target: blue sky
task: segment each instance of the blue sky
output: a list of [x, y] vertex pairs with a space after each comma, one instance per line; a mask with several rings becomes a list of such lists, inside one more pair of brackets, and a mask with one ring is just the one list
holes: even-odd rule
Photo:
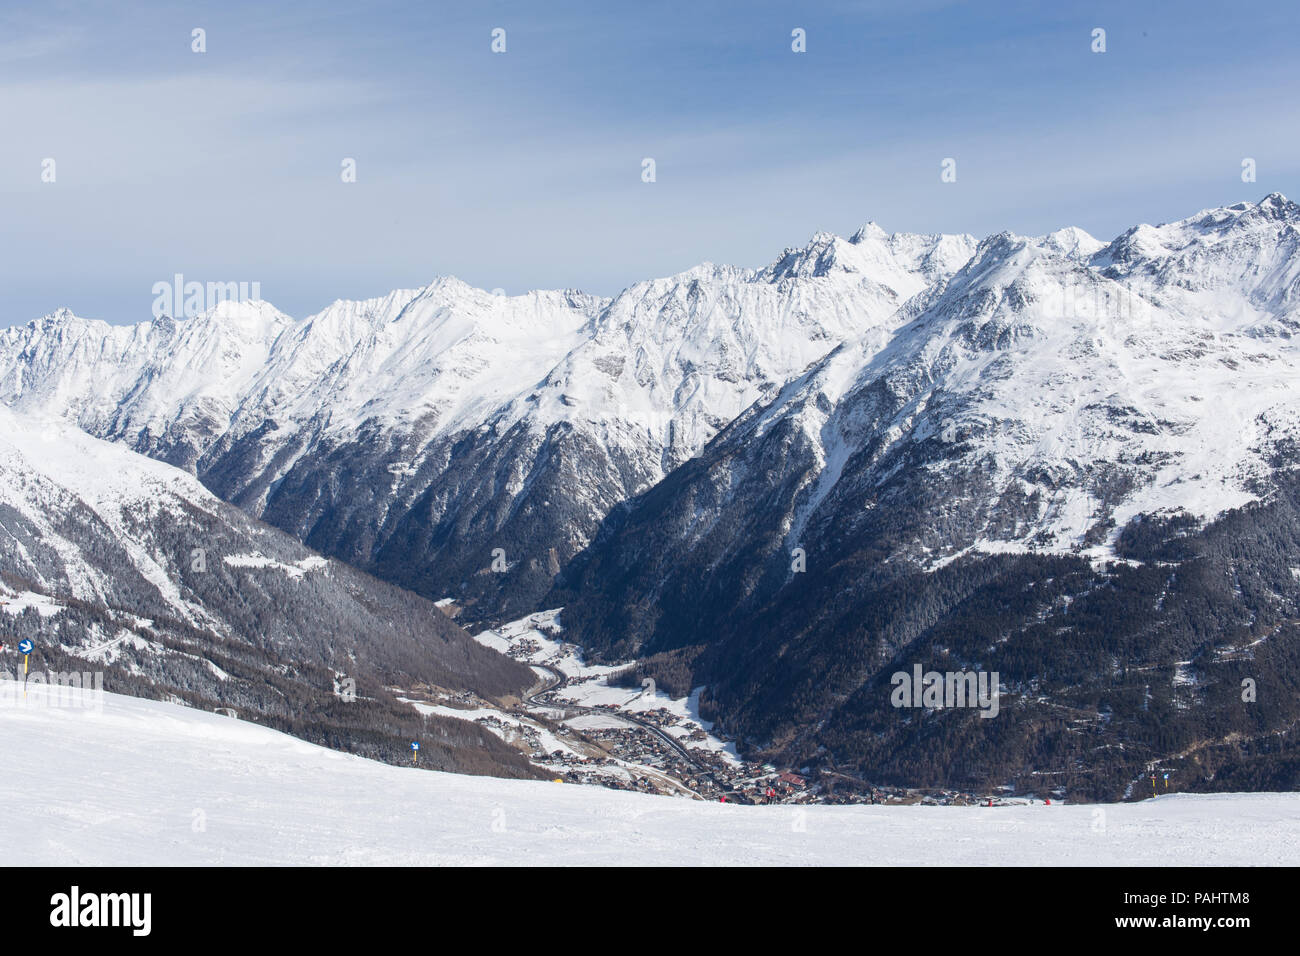
[[[262, 296], [293, 316], [451, 274], [488, 289], [577, 288], [610, 295], [637, 279], [674, 273], [704, 260], [758, 266], [823, 229], [847, 235], [869, 219], [892, 231], [1038, 234], [1071, 224], [1108, 239], [1134, 222], [1161, 222], [1270, 192], [1300, 195], [1300, 5], [1293, 2], [892, 2], [770, 3], [472, 2], [108, 4], [7, 1], [0, 11], [0, 326], [24, 322], [62, 306], [116, 323], [149, 319], [153, 284], [181, 272], [188, 280], [260, 282]], [[1241, 182], [1242, 158], [1257, 160], [1258, 182]], [[957, 160], [957, 182], [940, 182], [940, 162]], [[791, 52], [791, 30], [806, 30], [807, 53]], [[1107, 53], [1089, 49], [1095, 27], [1106, 29]], [[195, 27], [206, 30], [207, 53], [190, 51]], [[489, 49], [495, 27], [506, 29], [506, 53]], [[357, 162], [357, 183], [339, 178], [346, 156]], [[640, 180], [644, 157], [655, 158], [657, 182]], [[45, 158], [55, 159], [56, 182], [40, 181]]]

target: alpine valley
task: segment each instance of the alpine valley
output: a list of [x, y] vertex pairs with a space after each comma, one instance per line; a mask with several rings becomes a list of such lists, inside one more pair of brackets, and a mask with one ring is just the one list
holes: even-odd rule
[[[497, 296], [449, 278], [294, 320], [264, 302], [225, 302], [196, 317], [115, 327], [60, 311], [0, 335], [0, 574], [14, 599], [58, 603], [68, 646], [118, 647], [127, 667], [217, 701], [238, 668], [358, 670], [378, 696], [422, 680], [499, 699], [524, 693], [534, 675], [470, 639], [432, 600], [476, 630], [560, 607], [559, 623], [593, 663], [638, 660], [636, 672], [683, 696], [701, 686], [701, 710], [745, 755], [817, 776], [902, 786], [993, 788], [1094, 799], [1140, 796], [1153, 766], [1170, 773], [1182, 790], [1294, 790], [1300, 777], [1300, 207], [1277, 194], [1159, 226], [1139, 225], [1106, 243], [1070, 227], [1042, 237], [887, 234], [871, 223], [847, 239], [821, 233], [758, 270], [707, 264], [603, 298], [571, 290]], [[891, 675], [925, 671], [997, 673], [1001, 688], [996, 720], [972, 708], [895, 708]], [[198, 538], [221, 540], [206, 578], [181, 561]], [[523, 775], [532, 769], [502, 753], [487, 771]], [[270, 691], [264, 676], [239, 691], [242, 703]], [[318, 581], [310, 594], [265, 582]], [[148, 643], [169, 649], [163, 656], [132, 652]], [[33, 631], [56, 617], [23, 616]]]

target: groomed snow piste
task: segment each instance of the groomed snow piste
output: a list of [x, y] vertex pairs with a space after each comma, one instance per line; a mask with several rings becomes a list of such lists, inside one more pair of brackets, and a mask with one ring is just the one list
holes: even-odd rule
[[[239, 720], [168, 704], [104, 694], [99, 709], [75, 706], [74, 692], [33, 686], [25, 703], [12, 682], [0, 682], [0, 861], [9, 865], [463, 864], [738, 865], [1060, 865], [1292, 865], [1300, 855], [1300, 794], [1173, 795], [1135, 804], [986, 807], [742, 807], [560, 784], [470, 777], [388, 766], [324, 749]], [[14, 657], [6, 655], [0, 669], [12, 668]]]

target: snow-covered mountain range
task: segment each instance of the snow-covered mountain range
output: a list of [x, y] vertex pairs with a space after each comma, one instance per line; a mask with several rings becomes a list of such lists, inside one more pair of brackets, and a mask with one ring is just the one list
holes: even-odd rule
[[[1286, 652], [1300, 613], [1300, 524], [1295, 463], [1300, 426], [1300, 207], [1277, 194], [1158, 226], [1139, 225], [1107, 243], [1071, 227], [1041, 237], [890, 236], [871, 224], [847, 240], [822, 233], [759, 270], [703, 265], [671, 278], [636, 283], [610, 301], [572, 291], [498, 297], [450, 279], [294, 321], [264, 303], [227, 303], [195, 319], [116, 328], [61, 313], [0, 333], [0, 403], [62, 420], [192, 472], [211, 490], [316, 549], [430, 597], [453, 597], [467, 620], [496, 620], [562, 604], [566, 629], [598, 656], [655, 655], [709, 687], [706, 706], [743, 747], [795, 766], [817, 764], [905, 779], [1021, 780], [1049, 762], [1097, 795], [1121, 793], [1147, 762], [1178, 759], [1215, 787], [1290, 774], [1261, 743], [1300, 718], [1293, 701], [1300, 674]], [[915, 720], [887, 707], [889, 673], [919, 660], [1000, 672], [1012, 702], [974, 738], [962, 713]], [[1239, 687], [1246, 678], [1271, 687], [1244, 711]]]
[[[1300, 417], [1300, 207], [1277, 195], [1157, 227], [1139, 226], [1106, 245], [1072, 229], [1033, 239], [1003, 234], [983, 240], [963, 268], [904, 303], [887, 329], [845, 342], [767, 401], [752, 405], [679, 470], [611, 513], [593, 543], [567, 566], [547, 603], [565, 606], [565, 627], [581, 643], [612, 656], [667, 654], [666, 667], [692, 660], [696, 682], [709, 684], [716, 716], [749, 747], [789, 763], [845, 766], [898, 779], [1018, 779], [1045, 769], [1097, 794], [1123, 792], [1146, 762], [1194, 758], [1205, 781], [1243, 770], [1236, 747], [1266, 746], [1248, 728], [1289, 728], [1300, 674], [1287, 655], [1299, 606], [1295, 489]], [[977, 733], [955, 713], [934, 724], [911, 720], [889, 706], [889, 675], [917, 664], [998, 672], [1013, 699], [997, 729]], [[1277, 681], [1269, 706], [1243, 707], [1242, 681]]]
[[[791, 382], [770, 402], [756, 404], [735, 420], [691, 465], [672, 477], [679, 535], [661, 561], [676, 565], [697, 546], [717, 555], [740, 553], [761, 532], [784, 566], [795, 547], [822, 551], [869, 541], [871, 524], [898, 517], [889, 502], [926, 503], [911, 538], [898, 543], [897, 556], [927, 569], [971, 551], [1084, 553], [1113, 560], [1116, 538], [1136, 516], [1182, 511], [1204, 520], [1266, 495], [1270, 477], [1300, 437], [1300, 208], [1277, 195], [1159, 227], [1139, 226], [1105, 246], [1073, 228], [1036, 239], [1000, 234], [983, 241], [959, 271], [906, 303], [887, 327], [845, 343]], [[669, 494], [667, 485], [653, 495], [658, 508]]]
[[[653, 484], [696, 452], [734, 417], [846, 340], [888, 330], [899, 305], [962, 266], [975, 246], [970, 237], [891, 235], [870, 224], [847, 241], [824, 233], [760, 271], [705, 265], [672, 278], [638, 283], [610, 301], [574, 292], [538, 292], [512, 297], [493, 295], [452, 279], [362, 302], [340, 302], [297, 322], [264, 303], [226, 303], [187, 322], [164, 318], [132, 327], [115, 327], [60, 312], [0, 334], [0, 399], [18, 409], [65, 417], [95, 435], [194, 471], [212, 490], [323, 551], [437, 598], [447, 593], [490, 614], [522, 608], [545, 592], [553, 575], [588, 540], [610, 507]], [[515, 576], [483, 576], [499, 547]]]

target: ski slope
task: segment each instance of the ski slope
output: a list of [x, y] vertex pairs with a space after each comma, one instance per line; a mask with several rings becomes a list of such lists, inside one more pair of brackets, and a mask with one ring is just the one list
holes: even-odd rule
[[[1174, 795], [1136, 804], [1100, 806], [922, 807], [741, 807], [560, 784], [466, 777], [384, 765], [318, 747], [242, 721], [168, 704], [104, 694], [99, 708], [72, 707], [69, 692], [33, 686], [25, 704], [10, 681], [0, 686], [0, 860], [6, 865], [407, 865], [925, 865], [1030, 865], [1293, 864], [1300, 855], [1300, 794]], [[53, 693], [62, 693], [61, 706], [49, 706]], [[13, 667], [11, 656], [0, 659], [0, 670]]]

